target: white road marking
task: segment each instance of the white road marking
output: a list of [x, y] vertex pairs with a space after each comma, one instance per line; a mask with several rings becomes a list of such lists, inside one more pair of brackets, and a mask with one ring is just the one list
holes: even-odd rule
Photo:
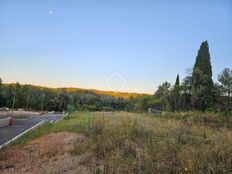
[[41, 121], [35, 125], [21, 133], [13, 138], [9, 140], [5, 143], [2, 145], [0, 145], [0, 149], [1, 149], [5, 146], [11, 143], [12, 142], [13, 142], [23, 135], [35, 128], [39, 126], [40, 126], [45, 123], [44, 119], [43, 121]]

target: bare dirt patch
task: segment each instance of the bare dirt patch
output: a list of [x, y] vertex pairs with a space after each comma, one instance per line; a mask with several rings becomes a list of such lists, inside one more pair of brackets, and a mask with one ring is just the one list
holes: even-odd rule
[[74, 146], [78, 142], [82, 143], [86, 139], [84, 135], [75, 133], [61, 132], [63, 133], [54, 133], [40, 137], [40, 138], [30, 141], [26, 144], [22, 146], [18, 147], [14, 147], [4, 150], [3, 154], [6, 158], [0, 162], [0, 173], [3, 174], [32, 174], [30, 173], [36, 174], [47, 173], [61, 174], [69, 173], [67, 174], [86, 173], [93, 173], [94, 168], [93, 164], [96, 163], [96, 160], [92, 159], [90, 154], [86, 153], [82, 155], [75, 155], [72, 153]]

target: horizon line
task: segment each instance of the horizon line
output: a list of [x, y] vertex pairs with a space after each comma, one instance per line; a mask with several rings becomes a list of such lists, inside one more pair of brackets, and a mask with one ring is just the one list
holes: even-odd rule
[[63, 87], [65, 86], [61, 87], [53, 87], [45, 85], [40, 85], [29, 83], [21, 83], [18, 81], [14, 82], [4, 82], [1, 84], [5, 84], [7, 85], [19, 83], [21, 85], [28, 85], [40, 87], [45, 88], [56, 89], [60, 89], [64, 88], [66, 89], [71, 88], [85, 90], [106, 92], [121, 93], [135, 94], [148, 95], [152, 95], [155, 93], [141, 92], [137, 92], [121, 91], [116, 91], [108, 90], [93, 88], [87, 88], [79, 87], [69, 86]]

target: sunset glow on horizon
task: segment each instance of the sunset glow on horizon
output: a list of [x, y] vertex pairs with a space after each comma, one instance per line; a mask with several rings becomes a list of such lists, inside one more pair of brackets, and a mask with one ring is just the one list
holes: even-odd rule
[[81, 1], [60, 1], [50, 0], [32, 1], [0, 0], [0, 61], [0, 76], [4, 83], [15, 83], [30, 84], [51, 87], [72, 87], [105, 90], [111, 90], [106, 84], [107, 79], [115, 73], [120, 74], [126, 82], [121, 91], [153, 94], [157, 88], [162, 82], [167, 81], [174, 83], [177, 73], [182, 80], [186, 74], [186, 69], [193, 66], [201, 41], [208, 40], [213, 70], [213, 78], [216, 82], [218, 73], [225, 67], [232, 67], [232, 51], [231, 47], [232, 39], [232, 4], [230, 0], [220, 1], [166, 1], [155, 1], [147, 0], [143, 1], [133, 0], [108, 1], [104, 0], [96, 1], [91, 0]]

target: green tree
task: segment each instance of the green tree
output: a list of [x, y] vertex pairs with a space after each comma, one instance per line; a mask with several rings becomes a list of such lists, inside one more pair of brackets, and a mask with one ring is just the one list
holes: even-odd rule
[[232, 70], [228, 68], [225, 68], [218, 76], [218, 80], [222, 85], [224, 89], [226, 94], [227, 94], [228, 97], [231, 97], [232, 85]]
[[197, 55], [193, 70], [192, 79], [192, 102], [194, 109], [205, 111], [208, 108], [212, 107], [213, 101], [212, 92], [213, 94], [213, 88], [212, 71], [211, 60], [209, 50], [208, 42], [204, 41], [201, 45]]
[[158, 88], [154, 96], [155, 96], [156, 99], [158, 99], [162, 106], [162, 109], [167, 109], [168, 107], [168, 98], [170, 94], [170, 90], [171, 84], [167, 82], [164, 82], [162, 85], [158, 86]]
[[179, 111], [180, 105], [180, 86], [179, 73], [176, 78], [176, 80], [173, 93], [174, 93], [174, 103], [175, 111]]
[[223, 96], [224, 91], [223, 86], [218, 83], [215, 83], [213, 86], [213, 100], [218, 111], [226, 111], [227, 109], [227, 102], [225, 98], [225, 96]]
[[187, 75], [183, 80], [180, 86], [180, 91], [181, 95], [180, 100], [180, 109], [183, 110], [191, 110], [192, 108], [191, 102], [191, 98], [192, 82], [192, 70], [193, 72], [192, 68], [187, 68], [186, 71]]
[[225, 105], [226, 111], [230, 110], [231, 108], [231, 99], [232, 83], [232, 70], [228, 68], [225, 68], [218, 76], [218, 80], [221, 84], [222, 88], [222, 93], [223, 97], [225, 94], [227, 97], [227, 99]]
[[190, 110], [192, 108], [191, 105], [191, 91], [192, 81], [192, 77], [190, 76], [186, 76], [183, 80], [183, 81], [181, 85], [181, 106], [182, 110]]
[[164, 82], [162, 85], [158, 86], [158, 88], [156, 92], [155, 93], [155, 97], [160, 98], [168, 94], [169, 93], [169, 89], [171, 86], [171, 84], [167, 82]]

